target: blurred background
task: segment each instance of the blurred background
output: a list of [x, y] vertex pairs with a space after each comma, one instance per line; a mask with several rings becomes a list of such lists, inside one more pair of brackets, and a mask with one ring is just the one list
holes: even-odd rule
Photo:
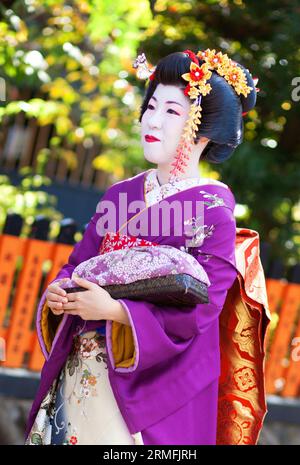
[[226, 163], [219, 165], [200, 164], [200, 175], [222, 180], [231, 187], [237, 202], [235, 213], [237, 226], [257, 230], [260, 236], [261, 258], [267, 280], [268, 297], [272, 318], [267, 340], [266, 382], [269, 409], [260, 438], [260, 444], [300, 444], [300, 353], [294, 354], [300, 342], [300, 222], [300, 46], [300, 5], [298, 1], [225, 1], [113, 0], [42, 0], [6, 1], [0, 2], [0, 338], [0, 355], [5, 352], [7, 359], [0, 363], [0, 444], [22, 444], [25, 422], [36, 389], [43, 360], [34, 329], [36, 307], [44, 288], [66, 261], [75, 243], [80, 240], [101, 196], [110, 185], [152, 167], [143, 157], [138, 119], [146, 82], [137, 80], [132, 64], [138, 53], [145, 53], [151, 65], [167, 54], [181, 50], [218, 49], [246, 67], [258, 80], [257, 106], [244, 117], [245, 130], [244, 141]]

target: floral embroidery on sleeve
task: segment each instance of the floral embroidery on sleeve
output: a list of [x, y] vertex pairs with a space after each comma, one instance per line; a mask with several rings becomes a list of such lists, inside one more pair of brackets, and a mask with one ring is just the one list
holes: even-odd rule
[[208, 206], [208, 209], [221, 206], [226, 206], [226, 205], [223, 198], [219, 197], [218, 198], [218, 194], [210, 194], [205, 191], [201, 191], [203, 190], [199, 191], [203, 196], [205, 198], [209, 200], [205, 201], [204, 200], [204, 204]]
[[194, 217], [184, 221], [184, 226], [191, 226], [191, 233], [187, 236], [191, 238], [186, 240], [186, 247], [198, 247], [202, 245], [205, 238], [212, 236], [215, 228], [213, 224], [209, 226], [203, 224], [202, 217]]

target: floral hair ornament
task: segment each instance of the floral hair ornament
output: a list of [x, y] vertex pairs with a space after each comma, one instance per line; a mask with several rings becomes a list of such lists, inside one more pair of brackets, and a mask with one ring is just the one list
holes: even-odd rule
[[[255, 85], [256, 86], [257, 83], [259, 79], [258, 77], [254, 77], [252, 78]], [[242, 115], [243, 117], [248, 114], [248, 110], [247, 112], [243, 112]], [[257, 87], [255, 87], [256, 93], [257, 91], [257, 93], [261, 90]]]

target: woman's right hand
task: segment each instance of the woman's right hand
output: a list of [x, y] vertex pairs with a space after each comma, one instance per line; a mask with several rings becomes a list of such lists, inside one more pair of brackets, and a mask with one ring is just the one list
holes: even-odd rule
[[47, 287], [46, 297], [47, 303], [48, 306], [55, 315], [60, 315], [64, 313], [64, 311], [62, 308], [63, 303], [67, 303], [68, 302], [67, 295], [66, 291], [62, 288], [60, 286], [61, 283], [65, 281], [69, 280], [69, 278], [63, 278], [51, 284]]

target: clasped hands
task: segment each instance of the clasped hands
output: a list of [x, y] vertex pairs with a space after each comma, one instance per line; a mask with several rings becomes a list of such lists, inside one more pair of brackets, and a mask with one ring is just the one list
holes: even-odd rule
[[72, 278], [78, 285], [87, 289], [87, 291], [76, 292], [72, 293], [68, 293], [59, 285], [64, 281], [68, 280], [70, 278], [64, 278], [48, 286], [48, 291], [46, 295], [47, 303], [50, 308], [55, 315], [59, 315], [65, 313], [72, 315], [78, 315], [84, 320], [104, 320], [117, 318], [121, 308], [121, 304], [117, 300], [113, 299], [107, 291], [98, 285], [87, 280], [79, 277], [73, 273]]

